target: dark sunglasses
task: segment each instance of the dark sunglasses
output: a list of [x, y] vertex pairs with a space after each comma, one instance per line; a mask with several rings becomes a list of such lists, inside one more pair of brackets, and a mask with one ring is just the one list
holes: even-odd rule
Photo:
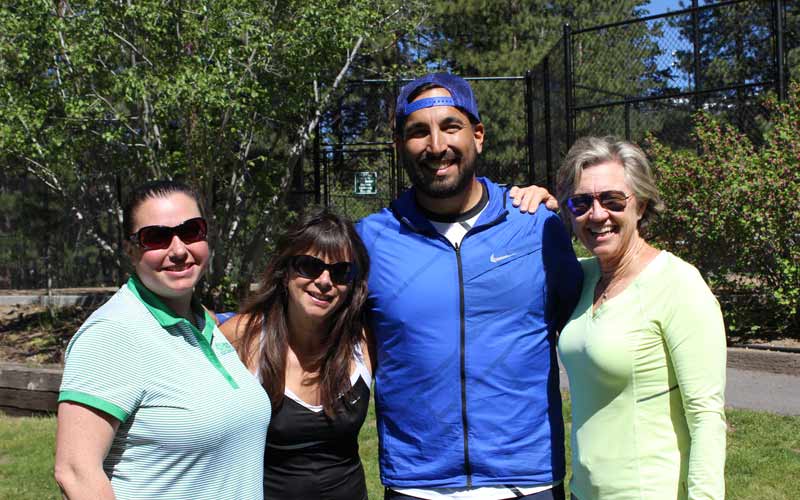
[[624, 211], [627, 205], [627, 199], [633, 195], [626, 195], [623, 191], [610, 190], [592, 194], [587, 193], [575, 195], [567, 199], [567, 206], [571, 213], [576, 216], [580, 216], [586, 213], [592, 208], [595, 198], [604, 209], [611, 211], [618, 212]]
[[189, 219], [178, 225], [173, 227], [155, 225], [143, 227], [133, 234], [129, 236], [129, 239], [141, 247], [146, 250], [159, 249], [167, 249], [171, 244], [173, 237], [177, 235], [183, 243], [188, 244], [206, 240], [207, 232], [207, 224], [204, 218], [200, 217]]
[[354, 263], [345, 261], [328, 264], [321, 260], [312, 256], [306, 255], [299, 255], [291, 257], [290, 264], [293, 270], [299, 275], [304, 278], [311, 279], [315, 279], [321, 275], [325, 270], [328, 270], [331, 281], [338, 285], [346, 285], [354, 280], [356, 273], [356, 267]]

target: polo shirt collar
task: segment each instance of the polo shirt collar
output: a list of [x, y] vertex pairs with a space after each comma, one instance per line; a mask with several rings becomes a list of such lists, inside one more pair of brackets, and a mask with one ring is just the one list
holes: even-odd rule
[[191, 308], [193, 312], [202, 312], [204, 319], [204, 329], [201, 331], [193, 324], [184, 318], [178, 315], [155, 294], [146, 287], [136, 275], [132, 275], [127, 282], [127, 286], [131, 291], [149, 311], [152, 315], [163, 328], [171, 327], [183, 323], [187, 324], [195, 333], [200, 335], [210, 343], [213, 335], [213, 331], [215, 323], [196, 298], [192, 297], [192, 301]]

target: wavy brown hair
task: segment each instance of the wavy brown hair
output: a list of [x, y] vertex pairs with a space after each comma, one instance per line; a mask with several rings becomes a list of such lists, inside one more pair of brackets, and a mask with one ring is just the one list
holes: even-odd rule
[[[321, 402], [326, 415], [334, 417], [340, 395], [350, 389], [350, 368], [356, 346], [363, 338], [363, 333], [369, 259], [364, 245], [351, 222], [324, 209], [313, 212], [289, 229], [278, 245], [276, 252], [268, 263], [257, 288], [246, 301], [240, 312], [247, 319], [244, 329], [235, 346], [239, 355], [245, 362], [252, 360], [257, 363], [262, 385], [269, 395], [274, 409], [281, 405], [284, 397], [286, 361], [288, 350], [288, 295], [287, 284], [290, 274], [290, 261], [293, 256], [311, 253], [317, 253], [337, 261], [349, 260], [356, 265], [356, 273], [341, 304], [332, 314], [318, 357], [313, 360], [318, 375], [308, 383], [319, 385]], [[262, 327], [265, 333], [262, 340]]]

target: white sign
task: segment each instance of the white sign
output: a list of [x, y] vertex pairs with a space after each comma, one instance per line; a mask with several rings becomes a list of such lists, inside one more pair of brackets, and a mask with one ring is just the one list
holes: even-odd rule
[[362, 172], [354, 172], [354, 194], [359, 195], [377, 195], [377, 172], [362, 171]]

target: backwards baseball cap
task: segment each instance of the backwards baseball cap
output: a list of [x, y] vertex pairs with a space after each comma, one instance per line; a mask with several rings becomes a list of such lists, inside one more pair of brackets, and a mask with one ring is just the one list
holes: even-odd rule
[[[461, 77], [448, 73], [433, 73], [422, 76], [403, 86], [397, 100], [395, 120], [396, 120], [396, 131], [401, 131], [407, 117], [419, 109], [437, 106], [453, 106], [465, 112], [475, 122], [481, 122], [478, 110], [477, 102], [469, 83]], [[449, 97], [441, 96], [418, 99], [413, 102], [409, 103], [409, 98], [413, 93], [426, 84], [433, 84], [447, 90], [452, 95]]]

